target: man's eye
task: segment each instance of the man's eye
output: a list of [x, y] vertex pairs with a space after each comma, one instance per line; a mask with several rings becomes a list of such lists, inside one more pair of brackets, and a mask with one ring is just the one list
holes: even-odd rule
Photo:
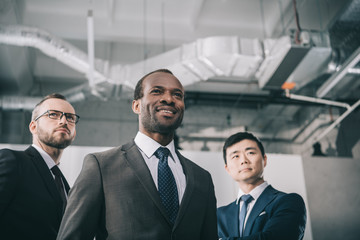
[[161, 92], [159, 89], [155, 89], [150, 92], [153, 93], [157, 94]]
[[49, 113], [49, 116], [52, 117], [58, 117], [59, 115], [59, 113]]
[[67, 114], [66, 119], [71, 121], [75, 121], [75, 116], [71, 115], [68, 115]]
[[183, 95], [180, 93], [175, 93], [174, 95], [179, 98], [183, 98]]

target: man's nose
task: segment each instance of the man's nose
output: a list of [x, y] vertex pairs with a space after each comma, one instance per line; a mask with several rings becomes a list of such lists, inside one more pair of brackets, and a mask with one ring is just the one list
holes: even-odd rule
[[248, 163], [248, 160], [245, 153], [240, 153], [240, 162], [241, 164]]
[[68, 122], [66, 117], [64, 113], [60, 118], [59, 122], [63, 124], [67, 124]]
[[166, 102], [167, 104], [171, 104], [173, 101], [173, 97], [171, 93], [169, 92], [164, 92], [163, 96], [162, 94], [161, 102]]

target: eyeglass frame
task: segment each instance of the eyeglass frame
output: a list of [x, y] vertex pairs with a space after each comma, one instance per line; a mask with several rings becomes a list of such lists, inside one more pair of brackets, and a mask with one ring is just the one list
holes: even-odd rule
[[[48, 110], [46, 111], [34, 119], [34, 121], [36, 121], [43, 116], [45, 116], [47, 113], [47, 117], [50, 119], [57, 120], [61, 120], [64, 115], [67, 122], [68, 120], [68, 122], [73, 124], [77, 124], [80, 118], [80, 116], [76, 114], [63, 112], [58, 110]], [[61, 113], [61, 114], [60, 118], [51, 118], [50, 115], [50, 111], [55, 111], [53, 112]], [[69, 121], [67, 115], [70, 114], [71, 116], [75, 116], [76, 118], [75, 122]]]

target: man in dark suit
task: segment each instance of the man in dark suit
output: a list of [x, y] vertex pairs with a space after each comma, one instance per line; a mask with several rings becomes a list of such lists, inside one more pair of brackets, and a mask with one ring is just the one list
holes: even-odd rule
[[70, 103], [66, 101], [65, 97], [59, 94], [51, 94], [40, 101], [33, 110], [32, 117], [29, 127], [33, 137], [33, 144], [24, 151], [16, 151], [8, 149], [4, 149], [0, 150], [0, 239], [5, 240], [47, 240], [56, 239], [57, 234], [61, 221], [66, 202], [66, 195], [69, 189], [68, 183], [57, 166], [59, 163], [63, 150], [72, 142], [76, 134], [75, 125], [79, 118]]
[[229, 137], [225, 142], [223, 149], [223, 155], [225, 163], [225, 168], [228, 173], [239, 185], [239, 192], [237, 200], [226, 206], [220, 207], [217, 212], [218, 224], [218, 234], [220, 239], [225, 240], [295, 240], [302, 239], [304, 235], [306, 220], [306, 211], [304, 202], [301, 196], [295, 193], [288, 194], [276, 190], [263, 179], [263, 170], [267, 163], [267, 159], [263, 145], [253, 134], [246, 132], [240, 132]]
[[84, 240], [91, 239], [96, 235], [97, 239], [156, 240], [167, 240], [171, 239], [188, 240], [195, 240], [199, 239], [208, 240], [217, 239], [216, 208], [216, 202], [213, 183], [209, 173], [181, 155], [175, 148], [173, 139], [175, 131], [182, 122], [184, 111], [184, 89], [180, 82], [169, 70], [161, 69], [145, 75], [136, 85], [132, 108], [139, 118], [139, 131], [134, 140], [122, 146], [103, 152], [86, 155], [84, 161], [83, 168], [70, 193], [68, 204], [60, 229], [58, 239]]

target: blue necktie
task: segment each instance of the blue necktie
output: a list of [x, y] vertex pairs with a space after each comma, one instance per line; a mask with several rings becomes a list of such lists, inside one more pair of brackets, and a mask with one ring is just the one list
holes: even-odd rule
[[240, 237], [244, 236], [243, 235], [245, 219], [246, 218], [248, 202], [249, 204], [253, 199], [254, 198], [250, 195], [244, 195], [242, 196], [241, 197], [241, 201], [242, 199], [244, 203], [243, 204], [240, 213], [240, 223], [239, 227], [240, 233]]
[[178, 193], [176, 183], [173, 175], [171, 170], [168, 165], [168, 159], [169, 151], [167, 148], [159, 147], [155, 153], [155, 156], [159, 159], [158, 168], [158, 189], [161, 200], [166, 210], [168, 216], [171, 223], [174, 224], [176, 219], [179, 208], [179, 204]]

